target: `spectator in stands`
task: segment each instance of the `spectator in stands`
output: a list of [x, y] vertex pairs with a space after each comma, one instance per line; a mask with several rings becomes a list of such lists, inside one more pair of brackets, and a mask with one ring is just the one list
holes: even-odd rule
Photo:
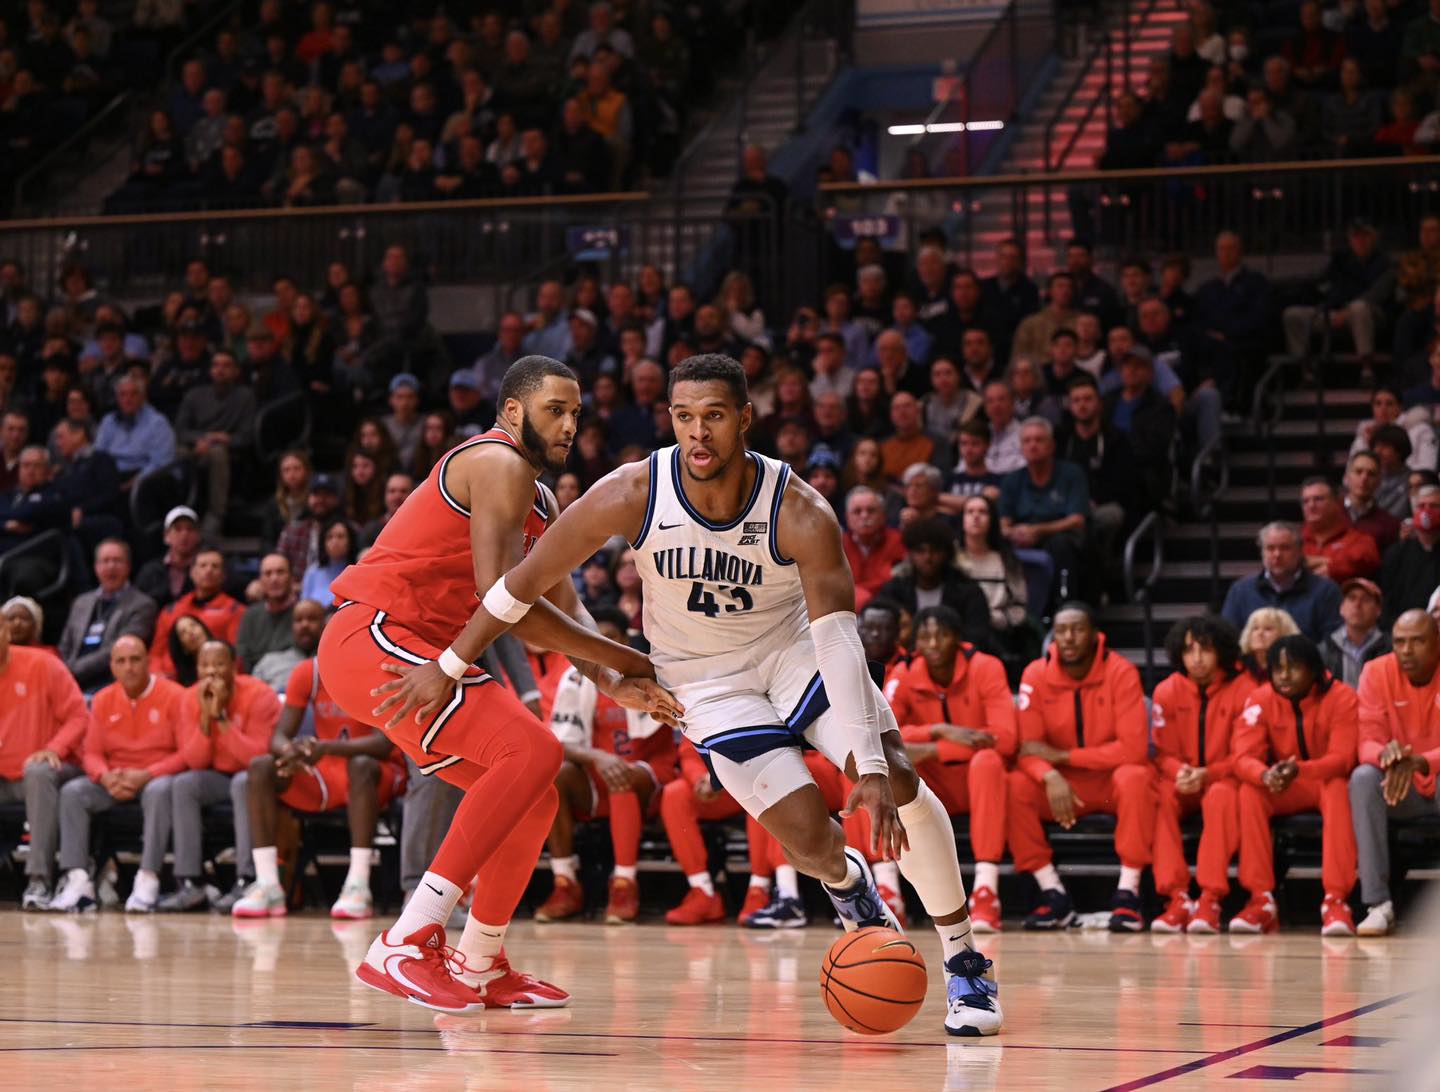
[[[1377, 87], [1385, 86], [1394, 80], [1397, 72], [1397, 63], [1402, 54], [1402, 29], [1398, 23], [1390, 18], [1390, 9], [1386, 0], [1364, 0], [1363, 18], [1350, 23], [1345, 33], [1345, 48], [1347, 59], [1355, 61], [1366, 84]], [[1342, 82], [1344, 78], [1344, 67], [1342, 63]], [[1375, 128], [1380, 124], [1377, 116]]]
[[928, 392], [928, 372], [920, 363], [910, 357], [904, 336], [897, 330], [887, 329], [880, 332], [875, 340], [875, 355], [885, 393], [892, 396], [900, 391], [905, 391], [917, 398], [923, 397]]
[[221, 533], [228, 510], [233, 464], [237, 455], [246, 451], [252, 442], [256, 408], [254, 392], [240, 384], [240, 368], [233, 355], [223, 351], [215, 353], [210, 366], [210, 384], [187, 391], [176, 415], [176, 438], [182, 451], [195, 462], [207, 482], [207, 511], [201, 527], [206, 534], [215, 535]]
[[570, 349], [564, 360], [578, 375], [583, 387], [589, 388], [600, 374], [615, 374], [618, 370], [615, 360], [606, 350], [600, 337], [599, 322], [594, 312], [586, 308], [575, 308], [570, 315]]
[[1127, 349], [1117, 363], [1122, 388], [1105, 398], [1105, 414], [1117, 430], [1125, 434], [1139, 466], [1142, 486], [1142, 502], [1148, 510], [1157, 508], [1169, 497], [1171, 480], [1171, 452], [1176, 436], [1176, 414], [1171, 404], [1155, 388], [1155, 362], [1150, 350], [1144, 346], [1136, 344]]
[[1397, 518], [1408, 516], [1413, 508], [1410, 492], [1410, 480], [1413, 475], [1434, 474], [1434, 470], [1409, 468], [1406, 464], [1411, 455], [1411, 442], [1404, 429], [1396, 424], [1378, 426], [1372, 434], [1369, 445], [1380, 463], [1380, 483], [1376, 495], [1377, 504]]
[[1317, 322], [1324, 320], [1333, 334], [1347, 328], [1366, 367], [1375, 354], [1375, 324], [1385, 301], [1383, 294], [1389, 282], [1390, 259], [1378, 247], [1379, 232], [1368, 220], [1357, 218], [1347, 226], [1348, 249], [1332, 256], [1320, 283], [1326, 286], [1322, 307], [1294, 305], [1283, 310], [1283, 319], [1288, 351], [1292, 356], [1303, 357], [1307, 354]]
[[947, 495], [941, 499], [941, 508], [952, 515], [960, 515], [965, 497], [984, 494], [994, 500], [999, 498], [1002, 476], [991, 471], [986, 463], [990, 442], [990, 428], [984, 420], [972, 419], [960, 425], [957, 436], [959, 460], [953, 470]]
[[[50, 482], [52, 468], [48, 449], [32, 445], [22, 449], [15, 486], [7, 493], [0, 496], [0, 555], [18, 547], [49, 531], [69, 526], [69, 510], [64, 497]], [[6, 594], [26, 594], [39, 591], [53, 578], [58, 568], [58, 550], [53, 555], [34, 552], [9, 560], [8, 588], [0, 588]]]
[[0, 420], [0, 490], [9, 491], [16, 487], [21, 454], [28, 443], [30, 426], [28, 416], [20, 408], [7, 408]]
[[264, 654], [254, 666], [250, 674], [264, 682], [279, 694], [283, 695], [291, 672], [303, 660], [314, 655], [328, 615], [326, 608], [313, 599], [299, 599], [291, 611], [291, 624], [285, 645]]
[[627, 59], [634, 57], [634, 45], [630, 33], [616, 24], [616, 17], [612, 4], [605, 0], [599, 0], [589, 5], [588, 28], [576, 35], [569, 50], [570, 61], [580, 57], [593, 58], [598, 47], [607, 46], [617, 54]]
[[1240, 390], [1249, 391], [1247, 370], [1256, 365], [1263, 351], [1270, 318], [1270, 283], [1264, 275], [1245, 266], [1242, 243], [1239, 234], [1229, 230], [1220, 232], [1216, 239], [1215, 252], [1218, 268], [1217, 276], [1199, 287], [1194, 300], [1194, 323], [1212, 360], [1211, 371], [1228, 400], [1233, 397], [1237, 381], [1244, 377], [1248, 382]]
[[890, 419], [893, 430], [891, 435], [882, 442], [883, 468], [887, 477], [898, 481], [909, 466], [931, 461], [935, 454], [935, 441], [922, 430], [924, 421], [921, 406], [916, 396], [901, 389], [893, 395], [890, 401]]
[[166, 553], [160, 557], [149, 560], [142, 566], [135, 580], [136, 587], [156, 603], [158, 607], [165, 607], [192, 590], [191, 569], [201, 542], [198, 517], [193, 508], [181, 504], [169, 510], [163, 522], [163, 531]]
[[[1272, 55], [1263, 62], [1262, 87], [1270, 101], [1269, 112], [1273, 115], [1286, 115], [1293, 123], [1295, 152], [1306, 152], [1320, 144], [1322, 119], [1319, 99], [1305, 92], [1296, 84], [1290, 64], [1282, 55]], [[1250, 112], [1252, 99], [1247, 98], [1247, 118]], [[1237, 122], [1236, 133], [1241, 128]]]
[[[946, 307], [930, 324], [935, 348], [941, 353], [950, 354], [963, 353], [969, 332], [982, 331], [990, 342], [999, 334], [992, 329], [990, 316], [984, 304], [981, 282], [972, 270], [962, 268], [951, 276], [949, 297]], [[1014, 330], [1005, 330], [1002, 340], [1009, 338]]]
[[1053, 854], [1041, 824], [1046, 819], [1068, 829], [1083, 815], [1099, 812], [1117, 816], [1115, 841], [1122, 868], [1112, 904], [1111, 931], [1137, 931], [1145, 927], [1138, 890], [1142, 871], [1151, 862], [1157, 801], [1156, 776], [1147, 759], [1148, 727], [1139, 673], [1129, 661], [1109, 649], [1088, 605], [1071, 602], [1057, 610], [1051, 651], [1025, 668], [1018, 701], [1020, 740], [1017, 768], [1008, 775], [1007, 840], [1017, 870], [1031, 874], [1041, 890], [1039, 904], [1025, 920], [1026, 929], [1063, 929], [1075, 919], [1073, 905], [1053, 864]]
[[1007, 340], [1012, 337], [1023, 319], [1040, 309], [1040, 294], [1036, 285], [1025, 272], [1023, 250], [1016, 239], [1006, 239], [997, 244], [995, 254], [995, 275], [982, 280], [982, 304], [988, 318], [993, 322], [998, 333]]
[[997, 362], [990, 334], [982, 328], [973, 328], [965, 331], [961, 341], [961, 380], [963, 388], [980, 396], [989, 382], [1003, 379], [1003, 366]]
[[1281, 608], [1262, 607], [1250, 613], [1240, 634], [1241, 661], [1254, 685], [1262, 685], [1268, 678], [1268, 650], [1279, 637], [1298, 633], [1299, 629], [1290, 614]]
[[49, 908], [56, 911], [83, 911], [97, 906], [91, 873], [90, 837], [92, 818], [122, 803], [139, 801], [143, 814], [141, 863], [125, 906], [127, 912], [151, 913], [159, 900], [160, 877], [171, 834], [173, 777], [187, 767], [178, 747], [177, 721], [184, 688], [171, 680], [152, 676], [144, 643], [136, 635], [119, 636], [110, 651], [109, 672], [116, 680], [96, 694], [84, 739], [83, 763], [86, 776], [70, 779], [60, 791], [60, 869], [63, 881]]
[[1076, 238], [1066, 245], [1066, 269], [1072, 278], [1074, 306], [1077, 310], [1096, 314], [1107, 327], [1119, 321], [1121, 317], [1118, 296], [1114, 287], [1095, 272], [1093, 248], [1090, 243]]
[[107, 414], [100, 424], [95, 440], [95, 447], [111, 457], [122, 478], [128, 482], [138, 475], [168, 465], [175, 458], [175, 433], [169, 421], [147, 402], [147, 382], [138, 374], [132, 372], [118, 379], [114, 387], [116, 408]]
[[1070, 273], [1061, 271], [1051, 275], [1048, 285], [1048, 300], [1042, 309], [1028, 316], [1019, 323], [1011, 347], [1010, 358], [1027, 357], [1033, 360], [1046, 359], [1052, 335], [1061, 328], [1074, 328], [1078, 316], [1075, 306], [1076, 292], [1074, 279]]
[[77, 595], [73, 602], [58, 646], [59, 655], [84, 691], [92, 692], [110, 682], [110, 655], [115, 642], [122, 636], [131, 635], [147, 643], [153, 633], [157, 609], [155, 602], [129, 582], [131, 570], [131, 551], [124, 539], [112, 538], [100, 542], [94, 552], [94, 570], [98, 588]]
[[886, 684], [887, 697], [905, 741], [907, 755], [951, 815], [968, 814], [976, 872], [969, 903], [972, 927], [978, 933], [993, 933], [1001, 929], [998, 879], [1005, 838], [1006, 761], [1014, 754], [1018, 739], [1015, 709], [1001, 662], [966, 643], [961, 616], [946, 606], [923, 608], [915, 617], [915, 658]]
[[[409, 473], [397, 472], [390, 475], [385, 479], [383, 497], [384, 509], [380, 516], [366, 524], [361, 530], [359, 541], [359, 547], [362, 552], [374, 545], [380, 534], [415, 488], [416, 481]], [[559, 485], [557, 481], [557, 501], [559, 498]]]
[[1347, 516], [1333, 485], [1325, 477], [1311, 477], [1302, 482], [1301, 503], [1303, 523], [1303, 548], [1306, 567], [1342, 586], [1355, 577], [1372, 577], [1379, 571], [1380, 555], [1373, 539], [1353, 526]]
[[1328, 148], [1336, 157], [1363, 155], [1370, 149], [1374, 138], [1381, 126], [1381, 104], [1378, 96], [1367, 89], [1361, 62], [1353, 57], [1347, 57], [1340, 66], [1340, 93], [1326, 97], [1323, 107], [1323, 130]]
[[307, 568], [304, 574], [301, 592], [302, 596], [328, 606], [333, 598], [330, 593], [330, 585], [347, 566], [355, 562], [358, 552], [358, 544], [355, 529], [346, 518], [338, 516], [326, 521], [321, 530], [324, 561], [318, 561]]
[[155, 357], [157, 362], [149, 388], [149, 395], [156, 407], [166, 414], [173, 414], [186, 393], [203, 384], [210, 375], [210, 355], [203, 326], [196, 318], [185, 318], [175, 329], [174, 349], [169, 355]]
[[1427, 408], [1419, 407], [1409, 410], [1402, 409], [1404, 396], [1394, 386], [1384, 385], [1376, 388], [1371, 397], [1372, 419], [1361, 421], [1357, 426], [1355, 439], [1350, 449], [1352, 454], [1367, 450], [1374, 450], [1379, 430], [1385, 426], [1398, 426], [1409, 440], [1402, 461], [1405, 465], [1416, 470], [1435, 470], [1440, 456], [1440, 449], [1437, 445], [1435, 429]]
[[291, 622], [296, 598], [293, 575], [288, 558], [282, 553], [270, 553], [261, 558], [258, 577], [260, 599], [245, 609], [236, 638], [236, 653], [241, 664], [252, 669], [266, 653], [290, 647]]
[[1368, 911], [1356, 929], [1360, 936], [1386, 936], [1394, 927], [1395, 915], [1390, 888], [1389, 822], [1436, 814], [1436, 773], [1440, 766], [1440, 672], [1440, 636], [1435, 621], [1423, 611], [1411, 610], [1398, 617], [1393, 628], [1394, 651], [1368, 661], [1361, 674], [1359, 686], [1358, 764], [1349, 778], [1349, 800], [1357, 851], [1361, 899]]
[[1348, 459], [1343, 483], [1345, 491], [1343, 502], [1346, 515], [1355, 528], [1373, 539], [1381, 555], [1399, 539], [1401, 521], [1378, 504], [1375, 500], [1381, 477], [1380, 462], [1373, 452], [1363, 450], [1353, 453]]
[[[1086, 582], [1081, 570], [1086, 552], [1086, 520], [1091, 506], [1084, 471], [1076, 465], [1056, 459], [1053, 427], [1042, 417], [1028, 419], [1021, 428], [1021, 446], [1026, 465], [1003, 476], [999, 505], [1002, 533], [1014, 549], [1043, 551], [1052, 562], [1054, 574], [1050, 597], [1077, 589]], [[1044, 605], [1034, 604], [1037, 613]]]
[[1106, 419], [1096, 380], [1085, 372], [1072, 375], [1067, 389], [1065, 420], [1055, 432], [1056, 455], [1059, 460], [1079, 466], [1085, 471], [1091, 507], [1089, 513], [1090, 527], [1102, 557], [1115, 557], [1119, 533], [1141, 508], [1140, 479], [1145, 464], [1137, 457], [1128, 435]]
[[955, 566], [979, 585], [986, 598], [995, 646], [1007, 663], [1027, 664], [1040, 651], [1037, 635], [1028, 618], [1028, 587], [1021, 563], [1002, 535], [998, 510], [994, 501], [986, 494], [963, 497], [958, 515], [960, 528]]
[[479, 382], [472, 370], [466, 368], [456, 370], [451, 374], [447, 388], [448, 411], [455, 430], [460, 438], [470, 438], [488, 429], [494, 422], [495, 412], [493, 403], [485, 401], [479, 390]]
[[[1236, 629], [1223, 619], [1207, 615], [1180, 620], [1170, 629], [1165, 648], [1175, 671], [1156, 687], [1151, 713], [1155, 746], [1158, 798], [1153, 863], [1157, 892], [1167, 899], [1167, 909], [1150, 924], [1152, 932], [1218, 933], [1221, 903], [1229, 891], [1228, 866], [1236, 845], [1235, 816], [1236, 801], [1231, 752], [1232, 726], [1254, 684], [1241, 665]], [[1180, 820], [1198, 810], [1203, 817], [1197, 872], [1202, 895], [1196, 903], [1189, 898], [1191, 876], [1184, 854]]]
[[1022, 448], [1022, 427], [1015, 415], [1015, 400], [1008, 384], [1003, 379], [995, 379], [986, 384], [983, 391], [983, 410], [989, 427], [990, 443], [985, 459], [987, 470], [1002, 477], [1023, 468], [1026, 461]]
[[1304, 564], [1302, 534], [1293, 524], [1279, 521], [1266, 524], [1257, 535], [1257, 545], [1261, 551], [1262, 571], [1256, 575], [1236, 579], [1227, 592], [1222, 610], [1223, 616], [1235, 626], [1243, 627], [1253, 612], [1262, 607], [1275, 607], [1289, 613], [1300, 631], [1318, 643], [1339, 626], [1340, 591], [1335, 582], [1311, 570]]
[[908, 568], [881, 586], [875, 597], [894, 603], [912, 615], [925, 607], [942, 605], [956, 612], [961, 620], [965, 640], [984, 650], [991, 650], [989, 610], [985, 596], [976, 583], [955, 566], [955, 537], [948, 524], [942, 519], [912, 521], [900, 535], [907, 554]]
[[1314, 0], [1307, 0], [1299, 6], [1299, 31], [1285, 42], [1284, 55], [1293, 67], [1294, 79], [1303, 87], [1329, 91], [1336, 81], [1342, 60], [1345, 55], [1345, 42], [1341, 36], [1323, 25], [1320, 4]]
[[116, 515], [116, 501], [120, 494], [120, 479], [114, 461], [108, 453], [98, 450], [92, 442], [91, 421], [63, 418], [52, 431], [51, 443], [60, 460], [53, 472], [52, 483], [69, 509], [70, 525], [86, 543], [96, 542], [107, 535], [120, 533], [122, 527]]
[[0, 625], [0, 685], [7, 694], [25, 695], [24, 699], [0, 702], [0, 804], [23, 804], [31, 838], [26, 863], [27, 885], [22, 895], [22, 910], [46, 910], [51, 896], [51, 879], [58, 834], [59, 795], [62, 784], [79, 775], [79, 753], [87, 722], [85, 703], [76, 683], [59, 659], [46, 650], [12, 647], [8, 626]]
[[[161, 899], [156, 908], [163, 912], [190, 912], [206, 907], [208, 896], [202, 882], [202, 809], [230, 799], [238, 815], [247, 809], [244, 780], [237, 787], [234, 775], [247, 769], [253, 759], [267, 750], [282, 709], [274, 691], [259, 679], [239, 673], [232, 646], [221, 639], [206, 642], [198, 654], [199, 679], [182, 697], [177, 723], [182, 752], [188, 769], [176, 775], [172, 783], [175, 892]], [[251, 859], [247, 824], [237, 824], [236, 860]]]
[[1383, 603], [1381, 590], [1371, 579], [1353, 578], [1342, 585], [1341, 614], [1343, 625], [1328, 636], [1321, 646], [1321, 654], [1327, 668], [1333, 676], [1351, 686], [1357, 686], [1365, 663], [1391, 652], [1390, 637], [1379, 624]]
[[900, 512], [899, 523], [902, 529], [913, 521], [939, 518], [944, 522], [943, 514], [939, 506], [939, 498], [944, 479], [940, 470], [930, 463], [918, 462], [906, 468], [901, 477], [901, 483], [904, 506]]
[[960, 425], [978, 414], [983, 404], [980, 395], [962, 385], [960, 371], [953, 360], [942, 356], [932, 362], [929, 369], [930, 391], [924, 397], [924, 429], [930, 436], [942, 438], [952, 436]]
[[408, 253], [403, 246], [393, 245], [386, 248], [382, 262], [379, 279], [370, 289], [369, 297], [379, 341], [374, 350], [376, 358], [402, 360], [413, 364], [419, 355], [416, 343], [426, 331], [429, 308], [428, 295], [424, 286], [411, 275]]
[[1393, 546], [1384, 554], [1378, 580], [1384, 592], [1384, 617], [1389, 625], [1405, 611], [1425, 607], [1431, 593], [1440, 583], [1440, 551], [1436, 547], [1440, 540], [1440, 487], [1426, 484], [1415, 494], [1412, 533]]
[[1239, 780], [1239, 813], [1240, 883], [1250, 892], [1250, 903], [1229, 923], [1231, 933], [1265, 933], [1277, 928], [1278, 911], [1273, 896], [1274, 885], [1272, 816], [1319, 810], [1322, 821], [1322, 935], [1354, 936], [1354, 924], [1347, 900], [1356, 880], [1356, 849], [1348, 796], [1348, 781], [1356, 756], [1358, 701], [1354, 690], [1327, 673], [1315, 642], [1301, 635], [1280, 638], [1270, 649], [1269, 683], [1254, 691], [1235, 725], [1235, 770]]
[[[357, 724], [329, 697], [312, 657], [296, 665], [284, 689], [284, 705], [267, 748], [251, 760], [245, 774], [254, 883], [229, 908], [235, 918], [271, 917], [286, 913], [286, 895], [280, 883], [276, 830], [280, 803], [301, 814], [319, 813], [341, 804], [346, 808], [350, 837], [350, 862], [339, 896], [331, 908], [331, 917], [347, 921], [371, 917], [370, 868], [377, 817], [406, 786], [405, 758], [382, 732], [366, 724]], [[306, 712], [313, 713], [314, 735], [298, 735]], [[237, 865], [237, 874], [251, 872]]]
[[207, 548], [196, 552], [191, 569], [191, 582], [194, 589], [161, 609], [156, 621], [155, 633], [151, 645], [151, 669], [166, 677], [175, 677], [177, 671], [170, 650], [170, 633], [178, 618], [187, 616], [199, 619], [211, 635], [233, 645], [238, 633], [244, 610], [241, 604], [223, 591], [225, 557], [219, 550]]
[[848, 397], [853, 386], [855, 371], [845, 364], [846, 357], [844, 340], [839, 334], [828, 332], [817, 335], [814, 339], [813, 377], [810, 381], [811, 396], [816, 399], [825, 394], [836, 394], [843, 398]]

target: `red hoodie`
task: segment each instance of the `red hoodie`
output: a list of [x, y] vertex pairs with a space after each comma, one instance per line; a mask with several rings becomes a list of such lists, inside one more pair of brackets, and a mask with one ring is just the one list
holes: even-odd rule
[[1214, 681], [1203, 693], [1192, 679], [1177, 670], [1156, 687], [1152, 699], [1151, 721], [1156, 752], [1155, 765], [1167, 780], [1172, 780], [1183, 765], [1205, 767], [1208, 782], [1228, 777], [1233, 773], [1232, 732], [1234, 722], [1255, 687], [1253, 679], [1244, 670], [1231, 679]]
[[1001, 661], [964, 643], [956, 658], [951, 684], [943, 689], [932, 678], [924, 658], [917, 655], [909, 665], [897, 669], [887, 679], [885, 693], [906, 741], [935, 743], [941, 763], [963, 763], [973, 756], [974, 748], [931, 736], [931, 725], [941, 723], [987, 731], [996, 737], [995, 749], [1007, 759], [1014, 756], [1019, 742], [1015, 706]]
[[1418, 687], [1411, 683], [1399, 666], [1393, 652], [1364, 664], [1359, 682], [1359, 739], [1357, 755], [1359, 762], [1378, 766], [1380, 755], [1388, 742], [1395, 740], [1410, 747], [1429, 761], [1430, 773], [1413, 775], [1415, 787], [1422, 795], [1434, 798], [1436, 791], [1436, 776], [1440, 771], [1440, 670], [1436, 671], [1427, 685]]
[[[1021, 744], [1034, 740], [1069, 752], [1069, 766], [1079, 769], [1107, 770], [1147, 760], [1148, 726], [1138, 670], [1127, 659], [1107, 649], [1104, 634], [1097, 634], [1097, 648], [1091, 668], [1082, 679], [1073, 679], [1061, 666], [1053, 646], [1045, 656], [1027, 666], [1022, 677], [1018, 706]], [[1038, 783], [1055, 767], [1037, 754], [1020, 756], [1016, 764]]]
[[1273, 763], [1294, 755], [1298, 762], [1297, 780], [1321, 781], [1347, 776], [1356, 763], [1358, 700], [1355, 690], [1335, 679], [1323, 695], [1318, 684], [1298, 704], [1280, 695], [1268, 683], [1252, 693], [1235, 726], [1234, 744], [1235, 771], [1240, 779], [1261, 786], [1265, 772]]

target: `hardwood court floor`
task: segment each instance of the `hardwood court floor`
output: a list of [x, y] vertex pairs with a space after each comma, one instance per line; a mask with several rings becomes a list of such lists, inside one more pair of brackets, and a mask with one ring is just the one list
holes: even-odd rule
[[[1432, 1034], [1434, 996], [1413, 994], [1415, 973], [1440, 966], [1428, 940], [1324, 941], [1309, 932], [1240, 939], [1008, 932], [985, 945], [1000, 967], [1007, 1028], [997, 1039], [948, 1041], [941, 1030], [943, 982], [932, 973], [931, 1000], [913, 1024], [892, 1037], [864, 1040], [830, 1022], [816, 989], [818, 963], [835, 934], [828, 926], [781, 934], [747, 933], [731, 926], [700, 928], [516, 925], [509, 947], [517, 963], [574, 991], [569, 1010], [448, 1018], [371, 991], [350, 974], [379, 924], [331, 922], [318, 916], [238, 924], [222, 917], [138, 918], [112, 913], [85, 918], [5, 912], [0, 917], [5, 972], [0, 997], [0, 1088], [87, 1092], [114, 1089], [570, 1089], [651, 1088], [771, 1092], [777, 1089], [1087, 1089], [1152, 1087], [1419, 1088], [1406, 1073], [1409, 1035]], [[938, 943], [930, 929], [914, 930], [927, 959], [938, 961]], [[1264, 1083], [1231, 1086], [1237, 1076]]]

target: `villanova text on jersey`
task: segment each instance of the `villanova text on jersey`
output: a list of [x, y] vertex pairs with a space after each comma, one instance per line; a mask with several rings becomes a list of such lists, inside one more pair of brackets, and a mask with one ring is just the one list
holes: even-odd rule
[[651, 552], [656, 571], [663, 578], [674, 580], [698, 581], [750, 587], [764, 586], [764, 570], [763, 565], [712, 547], [687, 546], [663, 549]]

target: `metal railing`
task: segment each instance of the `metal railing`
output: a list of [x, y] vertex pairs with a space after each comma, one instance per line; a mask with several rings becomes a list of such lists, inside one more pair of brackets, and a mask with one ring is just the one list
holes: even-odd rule
[[[1164, 565], [1164, 515], [1158, 511], [1152, 511], [1145, 516], [1127, 539], [1124, 547], [1123, 562], [1124, 585], [1128, 601], [1140, 604], [1142, 612], [1142, 630], [1145, 653], [1144, 682], [1146, 693], [1151, 692], [1155, 684], [1154, 674], [1153, 591]], [[1136, 555], [1140, 544], [1148, 534], [1152, 542], [1149, 571], [1142, 583], [1136, 584]]]
[[[1288, 373], [1300, 367], [1301, 359], [1286, 356], [1272, 357], [1269, 366], [1257, 383], [1253, 394], [1250, 420], [1252, 428], [1264, 438], [1266, 468], [1267, 519], [1277, 519], [1277, 500], [1278, 496], [1275, 434], [1277, 426], [1283, 415], [1283, 397]], [[1316, 394], [1323, 400], [1323, 389]]]
[[[1214, 436], [1202, 446], [1193, 459], [1190, 475], [1190, 505], [1196, 516], [1208, 524], [1210, 551], [1211, 582], [1209, 604], [1211, 610], [1218, 610], [1220, 603], [1219, 507], [1229, 489], [1230, 473], [1228, 452], [1223, 431]], [[1208, 478], [1206, 469], [1215, 467]]]

